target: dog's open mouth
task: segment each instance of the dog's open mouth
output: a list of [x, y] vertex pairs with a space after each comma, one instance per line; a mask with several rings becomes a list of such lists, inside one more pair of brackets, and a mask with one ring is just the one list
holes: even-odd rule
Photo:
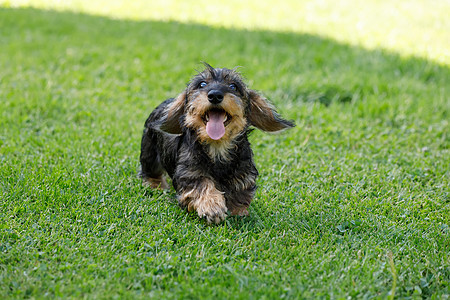
[[225, 128], [230, 122], [232, 117], [224, 110], [219, 108], [219, 109], [214, 108], [208, 111], [207, 111], [205, 115], [203, 116], [203, 120], [206, 125], [206, 131], [209, 137], [214, 140], [218, 140], [224, 136], [225, 132]]

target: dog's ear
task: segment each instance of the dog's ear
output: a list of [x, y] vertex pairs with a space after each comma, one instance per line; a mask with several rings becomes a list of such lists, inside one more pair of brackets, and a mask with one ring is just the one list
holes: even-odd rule
[[180, 123], [180, 118], [184, 113], [186, 97], [186, 92], [184, 92], [179, 95], [174, 100], [167, 108], [165, 112], [165, 116], [162, 123], [159, 128], [161, 130], [168, 133], [173, 134], [182, 134], [182, 127]]
[[250, 124], [264, 131], [271, 132], [275, 132], [290, 128], [295, 127], [295, 123], [284, 119], [276, 112], [275, 108], [271, 105], [269, 101], [261, 96], [255, 91], [251, 90], [249, 91], [250, 109], [249, 118]]

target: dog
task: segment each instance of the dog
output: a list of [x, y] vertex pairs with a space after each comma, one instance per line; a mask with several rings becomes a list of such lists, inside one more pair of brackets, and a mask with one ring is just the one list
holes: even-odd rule
[[150, 115], [146, 121], [141, 143], [140, 161], [141, 165], [140, 175], [144, 183], [152, 188], [169, 189], [165, 174], [168, 174], [176, 191], [179, 205], [189, 211], [196, 211], [199, 217], [206, 218], [207, 223], [219, 223], [225, 220], [227, 215], [247, 216], [249, 206], [255, 194], [258, 172], [253, 161], [253, 154], [247, 137], [254, 127], [267, 132], [278, 132], [295, 126], [294, 122], [282, 118], [268, 101], [256, 91], [249, 89], [236, 69], [215, 68], [204, 62], [205, 69], [192, 78], [183, 92], [176, 97], [162, 102]]

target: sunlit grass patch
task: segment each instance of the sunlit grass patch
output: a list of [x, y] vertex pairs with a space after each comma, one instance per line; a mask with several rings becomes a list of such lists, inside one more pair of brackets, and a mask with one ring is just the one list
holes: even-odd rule
[[443, 0], [429, 1], [425, 0], [377, 1], [379, 0], [361, 1], [346, 0], [342, 1], [259, 1], [255, 0], [245, 1], [232, 0], [224, 1], [211, 1], [207, 0], [191, 1], [178, 0], [132, 1], [117, 0], [105, 1], [67, 0], [63, 1], [49, 0], [0, 0], [0, 5], [14, 7], [29, 6], [48, 9], [67, 10], [124, 19], [174, 21], [240, 29], [282, 31], [312, 34], [334, 39], [338, 41], [363, 46], [369, 49], [380, 48], [387, 49], [405, 55], [416, 55], [446, 64], [450, 63], [450, 44], [448, 36], [450, 29], [450, 2]]

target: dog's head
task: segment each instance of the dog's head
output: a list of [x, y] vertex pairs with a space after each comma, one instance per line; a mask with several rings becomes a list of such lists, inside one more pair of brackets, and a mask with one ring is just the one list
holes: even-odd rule
[[178, 96], [167, 109], [165, 119], [160, 128], [164, 131], [173, 134], [181, 134], [184, 127], [196, 130], [200, 142], [212, 145], [230, 144], [234, 139], [246, 130], [250, 125], [268, 132], [275, 132], [294, 127], [295, 124], [280, 117], [273, 106], [264, 98], [256, 92], [247, 88], [240, 75], [237, 71], [224, 68], [216, 69], [205, 63], [206, 68], [191, 80], [185, 91]]

